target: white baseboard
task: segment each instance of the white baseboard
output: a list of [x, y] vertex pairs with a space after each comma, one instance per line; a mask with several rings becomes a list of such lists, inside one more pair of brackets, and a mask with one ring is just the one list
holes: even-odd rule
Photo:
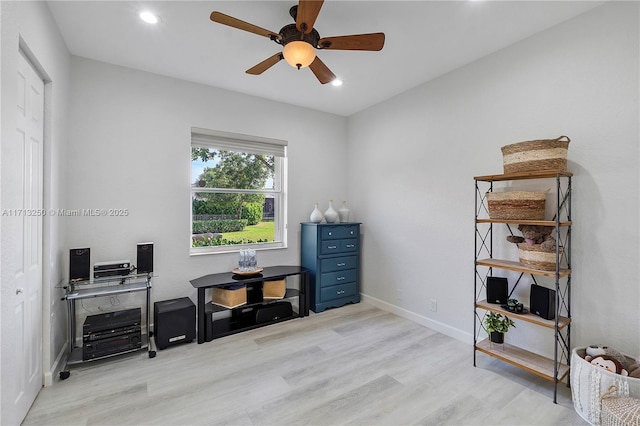
[[439, 332], [468, 344], [473, 345], [473, 334], [458, 329], [445, 324], [407, 310], [376, 298], [361, 293], [362, 300], [380, 309], [394, 314]]
[[62, 369], [65, 366], [68, 354], [68, 342], [65, 342], [62, 346], [50, 370], [44, 373], [44, 387], [48, 387], [53, 385], [53, 379]]

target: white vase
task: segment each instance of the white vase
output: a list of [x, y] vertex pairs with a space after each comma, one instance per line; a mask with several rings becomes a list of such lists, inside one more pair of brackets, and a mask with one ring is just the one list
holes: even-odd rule
[[323, 217], [323, 216], [319, 209], [318, 208], [318, 203], [315, 203], [315, 207], [310, 216], [310, 221], [314, 223], [318, 223], [322, 221]]
[[346, 206], [346, 201], [342, 201], [342, 205], [340, 209], [338, 211], [339, 219], [341, 223], [348, 222], [349, 220], [349, 215], [350, 211], [349, 210]]
[[332, 203], [333, 199], [329, 199], [329, 208], [325, 211], [324, 216], [325, 219], [327, 223], [333, 223], [337, 221], [338, 219], [338, 212], [333, 208]]

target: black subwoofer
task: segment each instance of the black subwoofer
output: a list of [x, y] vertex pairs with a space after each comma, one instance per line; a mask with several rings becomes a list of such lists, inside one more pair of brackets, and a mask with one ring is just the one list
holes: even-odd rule
[[154, 302], [154, 336], [157, 348], [162, 349], [178, 344], [191, 342], [196, 336], [196, 328], [195, 324], [196, 316], [196, 308], [192, 301], [187, 297], [176, 299]]

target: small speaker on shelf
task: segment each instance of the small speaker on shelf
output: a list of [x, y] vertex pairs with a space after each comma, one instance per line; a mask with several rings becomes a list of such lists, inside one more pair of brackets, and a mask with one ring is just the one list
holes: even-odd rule
[[488, 303], [501, 304], [506, 304], [508, 297], [508, 282], [507, 278], [501, 277], [487, 277], [486, 285], [487, 301]]
[[531, 284], [530, 295], [530, 312], [531, 312], [547, 320], [551, 320], [555, 318], [556, 296], [556, 291], [536, 284]]
[[153, 242], [148, 242], [146, 243], [137, 243], [137, 261], [136, 265], [138, 273], [153, 273]]
[[76, 248], [70, 249], [69, 272], [69, 282], [75, 282], [89, 280], [90, 278], [90, 248]]

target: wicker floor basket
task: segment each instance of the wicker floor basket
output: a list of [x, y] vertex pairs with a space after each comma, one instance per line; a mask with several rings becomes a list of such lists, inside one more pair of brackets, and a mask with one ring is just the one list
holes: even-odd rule
[[[547, 271], [556, 271], [556, 251], [550, 252], [540, 250], [542, 245], [538, 244], [529, 245], [526, 243], [518, 243], [520, 264], [536, 269]], [[560, 253], [562, 253], [562, 247], [560, 247]]]
[[567, 167], [567, 157], [568, 147], [570, 140], [567, 136], [561, 136], [555, 139], [534, 140], [521, 142], [508, 145], [502, 147], [504, 173], [511, 173], [550, 170], [555, 170], [566, 171]]
[[488, 192], [486, 195], [490, 219], [501, 220], [544, 220], [545, 208], [546, 192], [520, 191], [508, 191], [506, 192]]
[[[571, 357], [571, 370], [570, 375], [572, 398], [575, 411], [584, 419], [592, 425], [638, 425], [640, 389], [640, 379], [626, 376], [610, 372], [600, 367], [594, 366], [584, 359], [586, 352], [586, 348], [582, 347], [573, 349]], [[629, 363], [635, 362], [632, 358], [626, 357]], [[611, 392], [612, 386], [615, 387], [615, 392]]]

